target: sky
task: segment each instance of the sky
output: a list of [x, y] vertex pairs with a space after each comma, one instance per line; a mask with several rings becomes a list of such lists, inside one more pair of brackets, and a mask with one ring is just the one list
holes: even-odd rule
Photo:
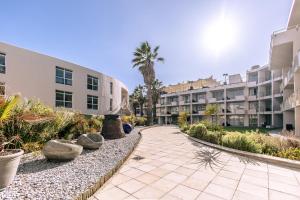
[[119, 79], [127, 85], [131, 92], [135, 86], [143, 83], [143, 78], [137, 69], [133, 68], [131, 62], [135, 48], [139, 46], [141, 42], [147, 41], [153, 46], [160, 45], [159, 54], [166, 59], [164, 63], [155, 65], [156, 75], [165, 85], [174, 84], [185, 81], [208, 77], [212, 75], [219, 80], [223, 80], [223, 73], [233, 74], [240, 73], [245, 76], [246, 70], [255, 64], [263, 65], [268, 63], [270, 39], [272, 32], [286, 27], [292, 0], [139, 0], [29, 0], [23, 1], [15, 0], [1, 1], [0, 19], [2, 24], [0, 35], [0, 41], [72, 62], [90, 68]]

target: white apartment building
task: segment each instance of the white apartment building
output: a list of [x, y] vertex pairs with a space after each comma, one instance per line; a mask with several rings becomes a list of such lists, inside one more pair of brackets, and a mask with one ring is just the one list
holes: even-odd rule
[[282, 107], [283, 97], [280, 88], [282, 81], [282, 74], [277, 72], [275, 73], [270, 71], [268, 65], [263, 67], [257, 66], [253, 66], [246, 74], [247, 80], [244, 82], [239, 74], [229, 76], [229, 83], [220, 85], [214, 87], [204, 88], [176, 93], [162, 94], [157, 107], [157, 115], [159, 118], [159, 123], [162, 124], [176, 123], [179, 112], [186, 112], [190, 115], [189, 120], [191, 124], [205, 119], [209, 120], [212, 118], [205, 115], [205, 111], [207, 104], [217, 104], [219, 109], [218, 116], [218, 123], [221, 125], [228, 126], [277, 127], [282, 127]]
[[297, 136], [300, 136], [300, 0], [294, 0], [290, 13], [286, 28], [276, 31], [272, 34], [270, 48], [270, 69], [275, 72], [283, 74], [283, 80], [280, 89], [283, 94], [283, 127], [287, 129], [294, 128]]
[[205, 88], [178, 93], [168, 94], [162, 95], [160, 100], [158, 114], [160, 123], [174, 123], [180, 111], [185, 111], [191, 114], [189, 119], [191, 123], [200, 120], [205, 119], [204, 111], [207, 104], [218, 104], [220, 109], [218, 114], [222, 125], [243, 126], [259, 126], [282, 127], [286, 130], [294, 130], [296, 136], [300, 136], [300, 0], [294, 0], [291, 9], [288, 21], [286, 28], [274, 32], [271, 37], [269, 65], [261, 67], [254, 66], [247, 72], [247, 81], [234, 82], [230, 81], [228, 85], [222, 85], [212, 88]]
[[106, 114], [116, 110], [120, 109], [121, 105], [128, 105], [128, 91], [126, 86], [120, 81], [96, 71], [62, 60], [10, 45], [0, 42], [0, 96], [8, 96], [19, 92], [24, 98], [33, 99], [38, 99], [49, 106], [56, 107], [61, 107], [80, 112], [84, 114]]

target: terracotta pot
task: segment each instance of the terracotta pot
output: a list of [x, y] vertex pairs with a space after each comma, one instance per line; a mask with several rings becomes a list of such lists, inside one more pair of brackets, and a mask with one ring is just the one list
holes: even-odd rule
[[16, 174], [20, 161], [21, 157], [24, 153], [24, 151], [20, 149], [17, 149], [13, 150], [4, 150], [7, 151], [12, 151], [13, 153], [8, 155], [2, 156], [0, 156], [0, 190], [2, 190], [10, 184], [11, 184]]

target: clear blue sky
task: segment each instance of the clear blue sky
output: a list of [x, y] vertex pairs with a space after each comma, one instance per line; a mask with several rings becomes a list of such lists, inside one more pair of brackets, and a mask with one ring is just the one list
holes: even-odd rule
[[[251, 66], [257, 64], [265, 64], [268, 60], [270, 37], [271, 33], [286, 26], [292, 0], [158, 0], [32, 0], [10, 0], [1, 2], [1, 10], [0, 14], [1, 24], [0, 41], [5, 42], [79, 64], [102, 72], [122, 80], [132, 90], [135, 86], [143, 81], [142, 77], [137, 70], [131, 68], [132, 51], [143, 41], [147, 40], [153, 45], [161, 45], [160, 54], [166, 59], [165, 63], [156, 66], [157, 77], [166, 84], [172, 84], [188, 80], [194, 80], [212, 75], [221, 80], [223, 73], [243, 73]], [[229, 17], [235, 28], [234, 45], [230, 45], [217, 55], [207, 48], [207, 43], [202, 43], [208, 28], [222, 13]], [[218, 33], [222, 35], [222, 29]]]

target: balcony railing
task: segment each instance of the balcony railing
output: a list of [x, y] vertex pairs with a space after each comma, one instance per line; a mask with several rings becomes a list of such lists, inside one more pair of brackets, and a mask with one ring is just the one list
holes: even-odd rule
[[228, 98], [230, 97], [227, 97], [227, 100], [229, 100], [232, 101], [230, 100], [235, 101], [244, 101], [245, 100], [245, 96], [241, 95], [237, 96]]
[[300, 49], [295, 57], [291, 68], [289, 68], [288, 72], [283, 77], [283, 84], [282, 89], [287, 86], [290, 81], [293, 77], [295, 72], [300, 69]]
[[249, 96], [248, 97], [248, 101], [253, 101], [257, 100], [257, 96], [255, 95], [251, 95]]
[[214, 103], [218, 100], [215, 98], [209, 98], [208, 101], [208, 103]]
[[257, 110], [255, 109], [249, 109], [248, 112], [248, 114], [257, 114]]
[[250, 87], [255, 87], [257, 85], [257, 81], [249, 81], [248, 83], [247, 81], [247, 86]]
[[173, 106], [177, 106], [178, 104], [178, 102], [176, 101], [172, 101], [171, 104]]

